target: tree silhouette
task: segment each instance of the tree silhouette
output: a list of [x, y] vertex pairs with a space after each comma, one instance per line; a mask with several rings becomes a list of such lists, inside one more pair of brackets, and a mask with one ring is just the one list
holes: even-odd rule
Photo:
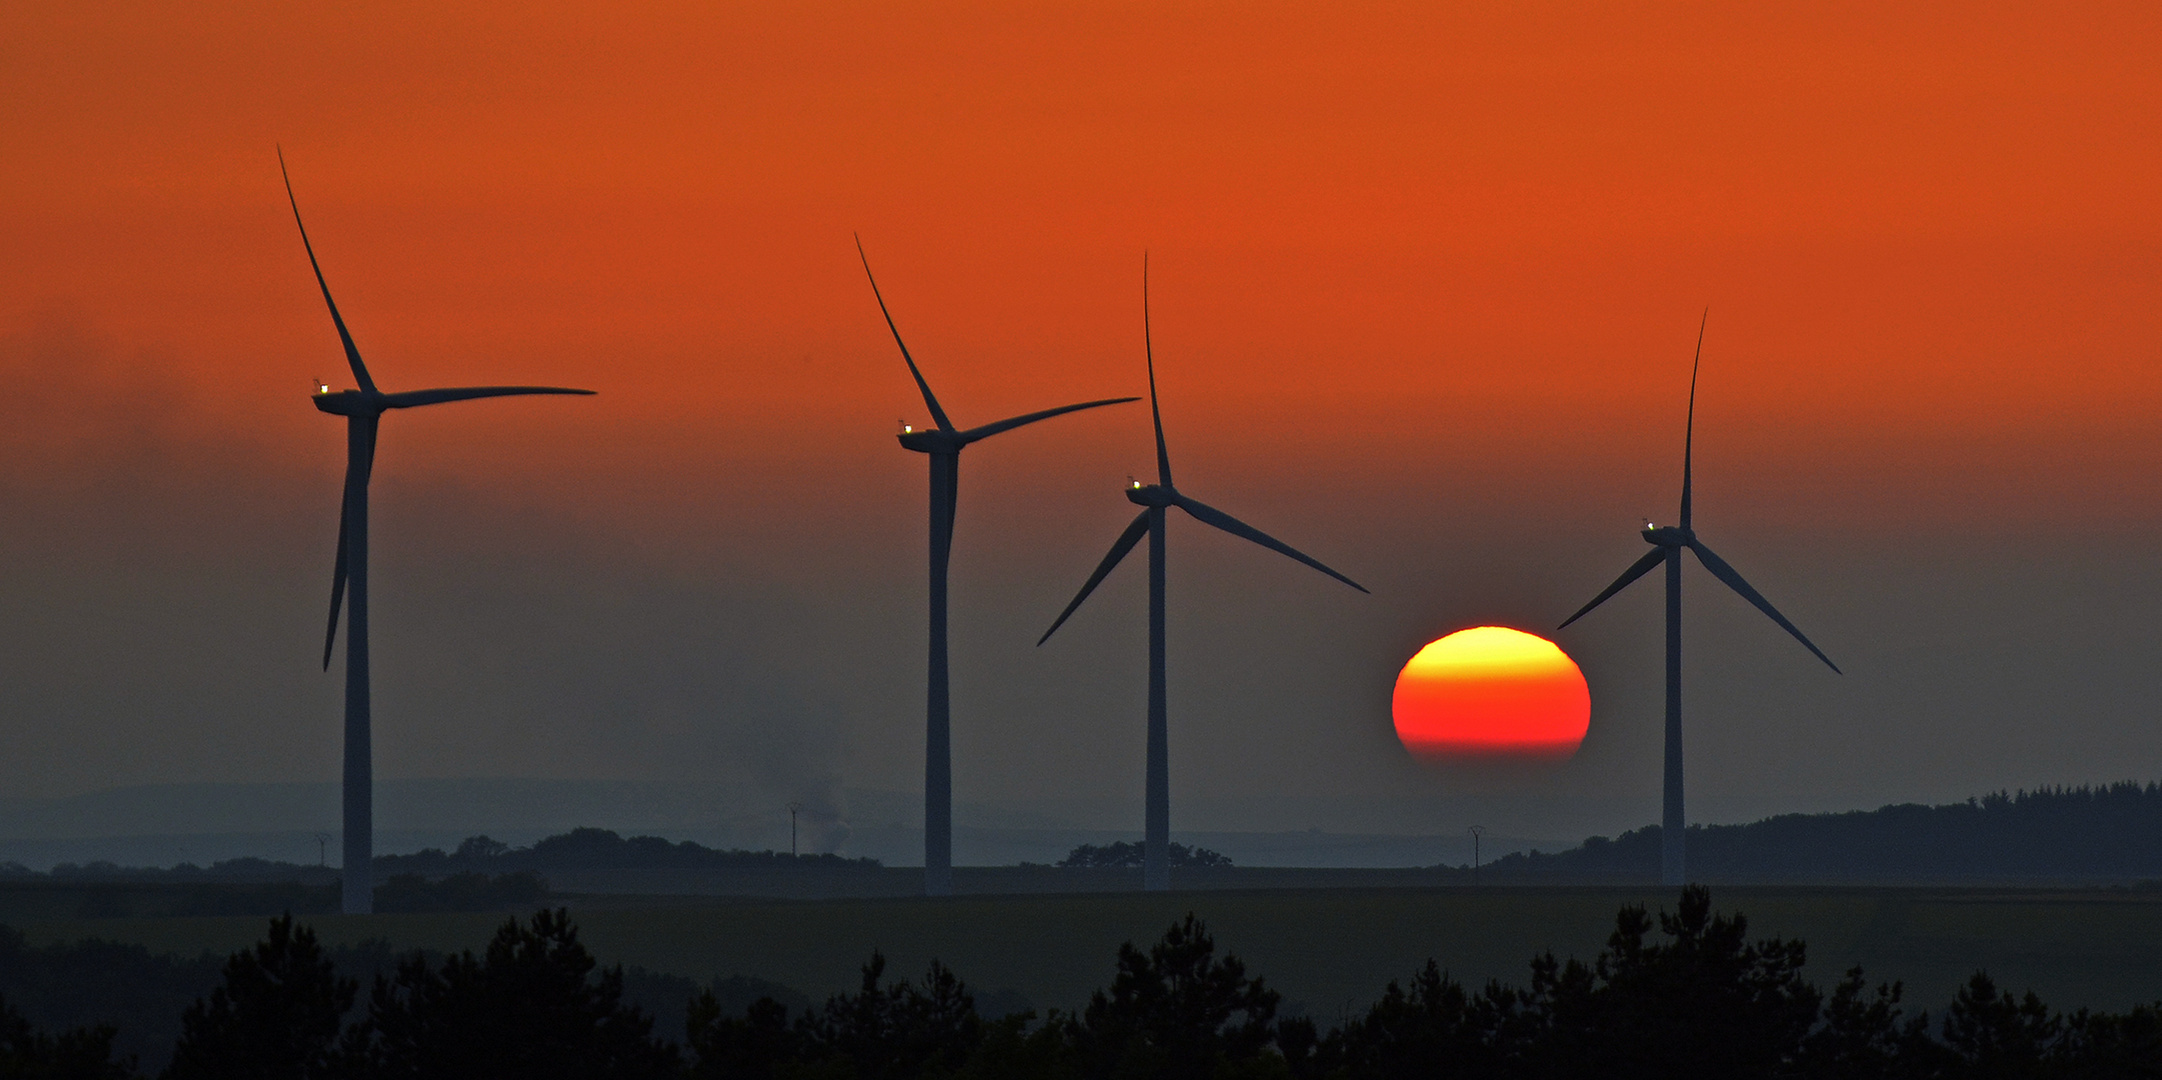
[[[1137, 842], [1115, 842], [1102, 846], [1086, 844], [1075, 847], [1056, 865], [1063, 868], [1137, 868], [1143, 866], [1146, 846]], [[1169, 866], [1179, 869], [1222, 868], [1233, 866], [1232, 859], [1207, 848], [1193, 848], [1174, 842], [1168, 845]]]
[[2065, 1055], [2065, 1023], [2030, 990], [2022, 996], [1999, 990], [1987, 973], [1977, 972], [1958, 993], [1945, 1015], [1942, 1040], [1958, 1065], [1955, 1074], [1980, 1080], [2018, 1080], [2055, 1075], [2061, 1071], [2049, 1067], [2053, 1060]]
[[1558, 966], [1550, 954], [1535, 962], [1528, 1006], [1543, 1015], [1546, 1029], [1537, 1044], [1516, 1051], [1559, 1075], [1599, 1076], [1619, 1080], [1638, 1077], [1713, 1076], [1735, 1079], [1774, 1076], [1796, 1059], [1818, 1013], [1822, 995], [1800, 976], [1806, 949], [1801, 941], [1746, 942], [1746, 918], [1712, 915], [1709, 892], [1700, 885], [1684, 888], [1676, 913], [1657, 916], [1666, 943], [1646, 943], [1653, 921], [1640, 905], [1622, 908], [1604, 951], [1589, 968], [1576, 960]]
[[1081, 1075], [1067, 1020], [1054, 1009], [1041, 1024], [1030, 1025], [1036, 1018], [1033, 1012], [1018, 1013], [985, 1022], [984, 1035], [975, 1052], [952, 1074], [953, 1080], [1080, 1080]]
[[1312, 1039], [1310, 1020], [1280, 1022], [1277, 1044], [1300, 1076], [1346, 1075], [1381, 1080], [1496, 1076], [1501, 1064], [1494, 1033], [1515, 996], [1496, 987], [1475, 998], [1430, 960], [1410, 981], [1409, 989], [1393, 980], [1365, 1016], [1353, 1018], [1321, 1040]]
[[689, 1075], [696, 1080], [772, 1080], [782, 1066], [799, 1062], [806, 1056], [806, 1039], [790, 1024], [786, 1007], [769, 996], [751, 1002], [742, 1017], [726, 1016], [713, 990], [707, 988], [694, 998], [687, 1011], [688, 1044], [694, 1059]]
[[1126, 942], [1120, 946], [1116, 975], [1108, 993], [1099, 989], [1074, 1025], [1073, 1037], [1087, 1076], [1206, 1078], [1253, 1065], [1267, 1054], [1273, 1041], [1275, 1015], [1281, 996], [1257, 977], [1248, 979], [1243, 962], [1232, 956], [1216, 957], [1214, 940], [1202, 923], [1190, 912], [1145, 953]]
[[56, 1036], [37, 1030], [6, 998], [0, 998], [0, 1078], [7, 1080], [132, 1080], [136, 1075], [133, 1059], [116, 1060], [113, 1051], [114, 1030], [111, 1026], [75, 1027]]
[[2162, 1004], [2136, 1006], [2124, 1014], [2094, 1014], [2083, 1009], [2066, 1019], [2067, 1045], [2060, 1064], [2066, 1076], [2082, 1078], [2153, 1077], [2162, 1074]]
[[510, 850], [510, 845], [493, 839], [483, 834], [470, 837], [461, 842], [452, 854], [452, 858], [463, 860], [480, 861], [499, 857]]
[[1904, 992], [1901, 983], [1878, 984], [1872, 993], [1861, 967], [1852, 967], [1825, 1002], [1819, 1026], [1802, 1040], [1798, 1074], [1817, 1080], [1873, 1080], [1877, 1078], [1925, 1077], [1938, 1073], [1945, 1065], [1944, 1051], [1929, 1038], [1927, 1013], [1903, 1019], [1900, 1004]]
[[861, 1080], [881, 1080], [950, 1071], [975, 1050], [984, 1029], [966, 985], [938, 961], [933, 961], [921, 987], [903, 981], [889, 986], [880, 985], [886, 960], [877, 952], [862, 969], [862, 983], [857, 994], [834, 997], [805, 1023], [805, 1035], [827, 1054], [853, 1063], [853, 1075]]
[[680, 1065], [675, 1048], [652, 1038], [650, 1017], [622, 1003], [623, 979], [620, 967], [594, 973], [596, 962], [580, 942], [565, 910], [537, 912], [526, 926], [514, 919], [503, 924], [480, 959], [468, 951], [449, 956], [435, 969], [420, 955], [402, 962], [394, 976], [375, 980], [366, 1019], [348, 1031], [343, 1047], [348, 1069], [361, 1075], [402, 1080], [513, 1080], [628, 1080], [676, 1076]]
[[[600, 970], [561, 909], [504, 924], [481, 956], [412, 954], [398, 962], [383, 942], [330, 951], [288, 915], [273, 921], [264, 941], [227, 959], [215, 987], [204, 962], [180, 1027], [166, 1078], [346, 1080], [695, 1078], [699, 1080], [1094, 1080], [1100, 1078], [1355, 1080], [1548, 1080], [1704, 1077], [1776, 1080], [2111, 1080], [2162, 1077], [2162, 1003], [2118, 1013], [2054, 1013], [2034, 993], [2002, 991], [1986, 973], [1973, 976], [1934, 1026], [1928, 1013], [1905, 1014], [1900, 984], [1872, 984], [1854, 968], [1825, 996], [1801, 979], [1801, 941], [1748, 941], [1746, 919], [1712, 914], [1708, 892], [1691, 886], [1673, 913], [1623, 907], [1603, 950], [1589, 961], [1535, 957], [1526, 989], [1493, 982], [1473, 993], [1431, 961], [1326, 1034], [1306, 1017], [1278, 1018], [1279, 997], [1188, 914], [1151, 947], [1120, 946], [1114, 980], [1079, 1013], [982, 1018], [967, 984], [937, 961], [918, 983], [886, 981], [886, 958], [874, 951], [855, 990], [814, 1007], [785, 987], [739, 976], [704, 988], [679, 978], [645, 985], [686, 1007], [690, 1063], [652, 1035], [653, 1020], [626, 1002], [623, 969]], [[113, 1027], [79, 1027], [49, 1035], [0, 996], [0, 1080], [122, 1080], [135, 1076], [136, 1058], [115, 1059]], [[171, 961], [110, 944], [24, 951], [65, 965], [97, 992], [160, 976]], [[7, 994], [34, 1003], [64, 988], [58, 966], [27, 985], [49, 989]], [[352, 1017], [357, 975], [388, 971], [375, 977], [364, 1016]]]
[[222, 983], [186, 1010], [171, 1062], [162, 1075], [166, 1080], [311, 1080], [334, 1075], [333, 1050], [357, 992], [357, 981], [338, 976], [333, 961], [325, 955], [310, 927], [296, 927], [290, 913], [271, 921], [266, 938], [252, 948], [233, 954], [225, 965]]
[[988, 1030], [966, 985], [941, 963], [933, 961], [920, 987], [905, 981], [884, 983], [885, 957], [877, 951], [861, 969], [861, 986], [855, 994], [835, 996], [791, 1025], [785, 1007], [768, 996], [752, 1003], [741, 1018], [724, 1016], [711, 989], [701, 993], [689, 1007], [688, 1034], [694, 1058], [691, 1074], [701, 1080], [832, 1074], [864, 1080], [895, 1080], [924, 1076], [951, 1076], [974, 1055]]

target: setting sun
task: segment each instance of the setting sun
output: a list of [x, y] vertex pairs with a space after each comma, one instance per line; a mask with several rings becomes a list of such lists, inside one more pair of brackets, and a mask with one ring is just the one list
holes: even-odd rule
[[1485, 626], [1455, 632], [1425, 646], [1401, 669], [1391, 706], [1398, 738], [1413, 756], [1428, 763], [1486, 760], [1562, 760], [1574, 754], [1588, 731], [1589, 689], [1577, 665], [1556, 644], [1535, 635], [1504, 627]]

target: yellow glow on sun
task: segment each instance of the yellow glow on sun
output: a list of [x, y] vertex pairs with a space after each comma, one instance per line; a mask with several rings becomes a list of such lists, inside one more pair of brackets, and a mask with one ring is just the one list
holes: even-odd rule
[[1423, 678], [1455, 678], [1467, 676], [1490, 676], [1553, 671], [1558, 664], [1573, 664], [1556, 644], [1540, 637], [1510, 628], [1485, 626], [1457, 632], [1426, 646], [1407, 664], [1406, 671]]

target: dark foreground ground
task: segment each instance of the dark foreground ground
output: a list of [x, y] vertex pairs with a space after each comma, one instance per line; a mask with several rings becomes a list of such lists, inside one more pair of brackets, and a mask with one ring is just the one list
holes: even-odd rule
[[[601, 958], [703, 981], [737, 974], [771, 980], [816, 998], [855, 987], [859, 966], [874, 949], [884, 951], [897, 975], [918, 974], [936, 957], [980, 990], [1041, 1007], [1074, 1008], [1109, 981], [1119, 943], [1152, 941], [1188, 910], [1208, 921], [1220, 943], [1285, 994], [1286, 1003], [1326, 1020], [1371, 1001], [1383, 987], [1433, 957], [1462, 981], [1525, 983], [1529, 958], [1543, 950], [1589, 958], [1603, 944], [1620, 905], [1674, 906], [1676, 893], [1659, 887], [1374, 886], [1358, 884], [1359, 872], [1247, 871], [1169, 895], [1111, 891], [962, 896], [946, 900], [886, 897], [791, 899], [570, 892], [550, 901], [571, 907], [584, 939]], [[1809, 978], [1826, 988], [1857, 963], [1876, 978], [1905, 980], [1912, 1004], [1934, 1010], [1977, 968], [2011, 988], [2037, 990], [2053, 1007], [2117, 1009], [2162, 999], [2162, 889], [1713, 887], [1714, 908], [1749, 916], [1752, 936], [1801, 937], [1809, 943]], [[81, 891], [0, 888], [0, 921], [22, 930], [33, 945], [100, 937], [185, 956], [228, 952], [259, 939], [266, 920], [260, 916], [137, 914], [174, 908], [154, 890], [98, 899], [86, 918]], [[500, 913], [305, 917], [331, 945], [381, 938], [398, 947], [478, 948], [506, 916]], [[979, 888], [1014, 870], [961, 875]], [[1110, 872], [1087, 885], [1114, 889], [1126, 875]]]

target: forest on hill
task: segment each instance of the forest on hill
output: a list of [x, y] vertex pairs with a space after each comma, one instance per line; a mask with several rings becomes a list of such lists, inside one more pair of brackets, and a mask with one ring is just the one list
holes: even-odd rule
[[[411, 854], [379, 855], [372, 861], [377, 879], [414, 875], [431, 880], [454, 875], [545, 875], [553, 872], [583, 870], [732, 870], [765, 868], [852, 869], [880, 867], [878, 860], [825, 853], [799, 855], [768, 850], [723, 849], [647, 835], [625, 837], [611, 830], [583, 826], [518, 848], [483, 835], [469, 837], [451, 852], [431, 847]], [[170, 868], [121, 866], [108, 862], [62, 863], [43, 873], [15, 863], [0, 863], [0, 882], [49, 879], [59, 881], [139, 881], [225, 883], [293, 882], [328, 887], [336, 884], [340, 871], [332, 867], [240, 857], [201, 867], [187, 862]]]
[[[2162, 881], [2162, 783], [2121, 783], [1999, 792], [1944, 805], [1895, 804], [1868, 811], [1781, 815], [1746, 824], [1690, 826], [1687, 845], [1691, 879], [1715, 883], [1892, 885], [2131, 884]], [[548, 876], [593, 871], [803, 872], [845, 875], [882, 868], [875, 859], [716, 848], [654, 836], [625, 836], [602, 828], [579, 828], [518, 847], [477, 835], [452, 848], [376, 857], [376, 880], [395, 887], [385, 910], [501, 910], [536, 904], [548, 895]], [[1612, 838], [1595, 836], [1566, 851], [1511, 853], [1479, 867], [1430, 866], [1403, 884], [1637, 884], [1658, 880], [1662, 830], [1654, 824]], [[268, 910], [324, 911], [336, 893], [336, 868], [237, 858], [209, 866], [157, 868], [62, 864], [43, 874], [12, 863], [0, 864], [0, 883], [132, 882], [184, 885], [289, 885]], [[1021, 869], [1049, 872], [1130, 868], [1141, 863], [1139, 843], [1079, 846], [1056, 868], [1023, 863]], [[1213, 851], [1173, 844], [1174, 865], [1194, 885], [1230, 871], [1232, 861]], [[1266, 868], [1241, 872], [1240, 887], [1272, 887], [1278, 874]], [[1282, 871], [1308, 886], [1319, 884], [1308, 871]], [[1387, 884], [1351, 874], [1344, 883]], [[172, 914], [215, 914], [220, 910], [189, 908]], [[225, 902], [207, 891], [196, 906]]]
[[[2162, 784], [2125, 782], [2098, 786], [2056, 787], [1997, 793], [1944, 805], [1898, 804], [1871, 811], [1782, 815], [1743, 825], [1690, 826], [1686, 842], [1691, 879], [1712, 882], [1855, 884], [2126, 883], [2162, 881]], [[1592, 837], [1576, 848], [1554, 853], [1512, 853], [1482, 869], [1483, 881], [1527, 884], [1649, 881], [1658, 879], [1662, 831], [1655, 824], [1611, 838]]]
[[643, 835], [626, 838], [612, 830], [584, 827], [542, 839], [527, 847], [516, 847], [482, 836], [470, 837], [453, 850], [427, 849], [408, 855], [378, 856], [374, 863], [378, 874], [418, 874], [429, 877], [460, 873], [500, 874], [518, 872], [543, 874], [574, 870], [729, 870], [774, 867], [815, 868], [869, 868], [881, 865], [873, 858], [849, 858], [830, 853], [800, 855], [775, 851], [709, 848], [691, 841], [672, 842], [657, 836]]

